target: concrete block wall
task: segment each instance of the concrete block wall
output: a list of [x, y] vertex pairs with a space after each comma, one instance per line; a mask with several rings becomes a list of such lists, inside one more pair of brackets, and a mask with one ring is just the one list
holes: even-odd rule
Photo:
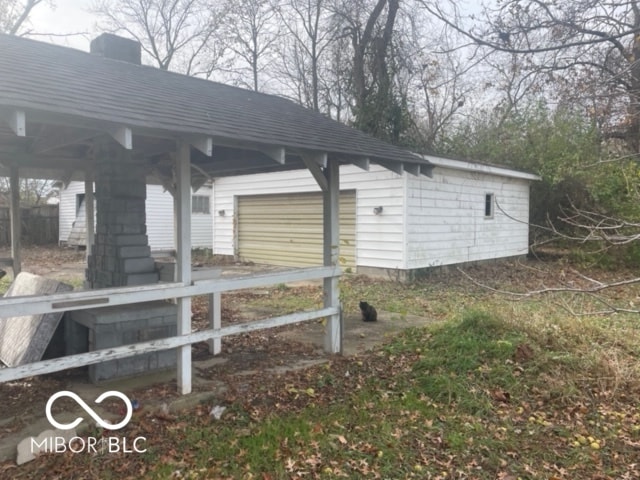
[[[65, 333], [66, 337], [67, 354], [86, 352], [175, 336], [177, 332], [176, 320], [177, 316], [177, 306], [171, 303], [159, 301], [138, 304], [89, 309], [69, 312]], [[147, 353], [124, 359], [114, 360], [89, 366], [89, 377], [92, 382], [96, 382], [138, 375], [150, 371], [175, 367], [177, 359], [175, 349]]]

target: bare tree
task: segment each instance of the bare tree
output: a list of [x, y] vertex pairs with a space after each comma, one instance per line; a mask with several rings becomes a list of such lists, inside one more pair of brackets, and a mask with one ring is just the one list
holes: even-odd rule
[[334, 26], [330, 21], [330, 12], [327, 7], [327, 0], [286, 0], [274, 6], [287, 34], [283, 39], [281, 53], [284, 75], [287, 86], [296, 92], [300, 103], [316, 111], [320, 111], [320, 92], [321, 60], [334, 38], [335, 30]]
[[402, 121], [401, 102], [398, 101], [393, 88], [393, 71], [390, 67], [392, 45], [396, 20], [400, 6], [399, 0], [376, 0], [373, 4], [365, 0], [341, 0], [333, 7], [335, 20], [340, 29], [342, 35], [350, 40], [352, 56], [351, 81], [350, 85], [353, 101], [354, 122], [357, 127], [380, 138], [394, 142], [399, 140]]
[[328, 51], [323, 58], [323, 62], [322, 74], [319, 78], [320, 81], [319, 90], [321, 109], [323, 111], [332, 118], [340, 122], [348, 123], [353, 119], [350, 86], [351, 58], [349, 48], [349, 42], [347, 38], [335, 38], [329, 46]]
[[[272, 6], [262, 0], [241, 0], [235, 1], [231, 0], [229, 7], [229, 14], [226, 24], [225, 31], [230, 50], [236, 55], [235, 61], [231, 61], [233, 73], [241, 75], [235, 81], [242, 85], [247, 86], [256, 91], [260, 90], [260, 74], [267, 65], [266, 57], [272, 53], [279, 35], [279, 25], [275, 22], [276, 13]], [[247, 81], [243, 73], [248, 68], [250, 72], [251, 80]]]
[[0, 32], [6, 33], [10, 35], [23, 35], [30, 32], [24, 28], [28, 25], [29, 17], [35, 7], [44, 2], [44, 0], [2, 0], [0, 3]]
[[[55, 182], [51, 180], [25, 178], [21, 178], [19, 182], [20, 192], [20, 198], [22, 206], [33, 206], [42, 205], [53, 193], [53, 187]], [[0, 177], [0, 194], [4, 194], [8, 197], [10, 194], [10, 182], [8, 177]]]
[[539, 71], [551, 72], [553, 81], [563, 90], [568, 102], [583, 102], [588, 99], [594, 119], [599, 118], [605, 135], [624, 139], [634, 152], [640, 152], [640, 47], [640, 2], [636, 0], [623, 0], [616, 2], [604, 0], [568, 0], [561, 2], [543, 2], [536, 0], [508, 0], [483, 9], [482, 14], [472, 19], [464, 19], [452, 2], [447, 10], [441, 3], [422, 0], [423, 6], [433, 15], [460, 32], [476, 44], [500, 51], [529, 57]]
[[224, 8], [218, 7], [203, 0], [97, 0], [92, 9], [101, 18], [101, 26], [112, 33], [125, 33], [139, 42], [144, 52], [159, 68], [167, 70], [176, 70], [189, 75], [199, 75], [210, 76], [224, 52], [224, 45], [214, 41], [214, 36], [218, 33], [225, 14]]
[[477, 49], [458, 49], [456, 43], [459, 40], [451, 29], [435, 24], [409, 4], [405, 4], [398, 21], [398, 31], [393, 50], [396, 84], [403, 98], [407, 98], [408, 107], [413, 125], [408, 135], [408, 141], [413, 148], [429, 151], [434, 151], [439, 139], [454, 123], [464, 109], [469, 110], [477, 92], [484, 87], [469, 78], [472, 70], [477, 69], [478, 63], [484, 60], [485, 55], [479, 55]]

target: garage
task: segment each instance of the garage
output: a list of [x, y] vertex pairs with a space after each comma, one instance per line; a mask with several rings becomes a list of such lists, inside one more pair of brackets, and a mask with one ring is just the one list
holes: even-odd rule
[[[318, 266], [323, 264], [323, 212], [322, 193], [308, 193], [278, 194], [243, 196], [238, 197], [237, 212], [237, 226], [238, 230], [237, 255], [243, 261], [285, 266]], [[354, 268], [356, 264], [355, 257], [356, 195], [354, 190], [340, 192], [340, 240], [339, 253], [341, 268]]]

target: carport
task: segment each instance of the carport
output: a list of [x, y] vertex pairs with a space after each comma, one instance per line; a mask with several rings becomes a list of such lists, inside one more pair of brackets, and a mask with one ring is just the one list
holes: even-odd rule
[[[318, 318], [326, 318], [325, 350], [333, 354], [341, 351], [339, 280], [339, 164], [352, 163], [366, 170], [372, 162], [402, 174], [403, 170], [415, 175], [430, 175], [432, 164], [408, 152], [387, 144], [280, 97], [253, 92], [141, 65], [139, 44], [107, 33], [92, 41], [92, 54], [14, 36], [0, 35], [0, 175], [10, 176], [12, 191], [12, 265], [14, 274], [20, 271], [20, 232], [18, 183], [19, 177], [85, 181], [87, 198], [87, 270], [84, 291], [35, 297], [0, 298], [0, 316], [5, 317], [127, 305], [173, 299], [177, 302], [177, 335], [1, 369], [0, 382], [176, 348], [178, 388], [183, 395], [191, 391], [191, 344], [209, 340], [213, 354], [223, 336]], [[223, 176], [287, 170], [308, 168], [322, 190], [323, 232], [323, 264], [281, 273], [228, 280], [192, 277], [190, 240], [191, 186], [197, 188], [206, 181]], [[212, 309], [210, 330], [191, 331], [191, 296], [208, 294], [219, 309], [221, 291], [317, 278], [324, 281], [324, 308], [221, 329], [219, 312]], [[159, 183], [174, 195], [176, 251], [175, 281], [161, 284], [149, 253], [145, 227], [144, 188], [147, 183]], [[92, 197], [95, 185], [97, 220], [93, 227]]]

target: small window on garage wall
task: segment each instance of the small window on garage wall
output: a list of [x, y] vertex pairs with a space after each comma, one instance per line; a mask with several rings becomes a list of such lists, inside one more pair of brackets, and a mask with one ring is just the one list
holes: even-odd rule
[[192, 213], [197, 214], [210, 214], [210, 197], [205, 195], [192, 195]]
[[493, 218], [494, 214], [494, 194], [492, 193], [486, 193], [485, 196], [485, 218]]

